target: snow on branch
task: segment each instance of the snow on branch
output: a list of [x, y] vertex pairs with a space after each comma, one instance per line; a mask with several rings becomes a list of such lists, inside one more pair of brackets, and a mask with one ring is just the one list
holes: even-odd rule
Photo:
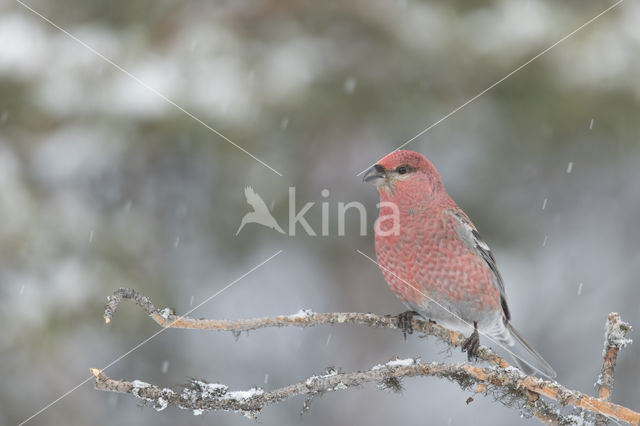
[[622, 321], [618, 313], [614, 312], [609, 314], [606, 324], [605, 340], [604, 344], [603, 355], [604, 360], [602, 369], [595, 387], [599, 397], [606, 400], [609, 400], [614, 380], [614, 371], [616, 363], [618, 351], [623, 348], [632, 343], [632, 340], [625, 337], [632, 327], [627, 323]]
[[[618, 312], [611, 312], [608, 317], [605, 327], [605, 336], [603, 352], [603, 364], [601, 372], [595, 385], [596, 390], [600, 399], [608, 401], [610, 398], [614, 382], [614, 371], [619, 350], [632, 343], [631, 339], [626, 338], [626, 334], [633, 328], [630, 325], [622, 320]], [[595, 424], [606, 424], [606, 419], [599, 415]]]
[[299, 395], [308, 397], [305, 409], [309, 407], [309, 398], [329, 392], [344, 390], [368, 383], [377, 383], [380, 387], [395, 390], [401, 390], [399, 379], [404, 377], [429, 376], [444, 378], [457, 383], [464, 389], [472, 389], [476, 392], [497, 395], [499, 400], [509, 405], [513, 405], [515, 400], [520, 400], [521, 406], [530, 414], [557, 424], [562, 418], [553, 407], [539, 399], [531, 397], [529, 388], [545, 388], [550, 384], [539, 379], [525, 384], [527, 377], [514, 368], [482, 368], [465, 364], [426, 363], [412, 358], [401, 360], [393, 360], [364, 371], [344, 373], [331, 369], [324, 374], [312, 376], [301, 382], [270, 391], [254, 388], [247, 391], [230, 391], [226, 385], [217, 383], [207, 383], [201, 380], [193, 380], [188, 384], [171, 388], [163, 388], [140, 381], [122, 381], [109, 378], [100, 369], [91, 369], [96, 381], [96, 389], [129, 394], [152, 404], [154, 408], [160, 411], [170, 405], [191, 410], [197, 415], [210, 410], [221, 410], [241, 413], [248, 417], [254, 418], [265, 407]]
[[[143, 309], [154, 321], [163, 327], [168, 328], [191, 329], [229, 331], [237, 335], [242, 332], [261, 328], [290, 326], [301, 327], [342, 324], [361, 325], [375, 328], [398, 329], [398, 323], [397, 316], [388, 315], [384, 316], [368, 313], [316, 313], [308, 309], [303, 309], [294, 314], [269, 317], [233, 320], [196, 319], [189, 317], [177, 315], [172, 308], [157, 309], [148, 297], [140, 294], [133, 289], [121, 288], [108, 297], [104, 315], [105, 321], [109, 324], [122, 299], [130, 299]], [[447, 329], [438, 325], [433, 322], [420, 320], [418, 316], [413, 316], [411, 330], [428, 335], [434, 336], [449, 346], [458, 347], [462, 345], [466, 339], [464, 335]], [[483, 360], [502, 367], [506, 367], [510, 365], [486, 347], [482, 347], [478, 350], [477, 357]]]
[[[91, 368], [97, 390], [130, 394], [149, 403], [159, 411], [171, 406], [192, 410], [195, 415], [217, 410], [237, 412], [253, 418], [265, 407], [296, 396], [303, 396], [307, 398], [302, 411], [308, 409], [311, 399], [324, 393], [358, 387], [367, 383], [377, 383], [379, 387], [398, 391], [402, 389], [400, 380], [405, 377], [428, 376], [443, 378], [459, 384], [462, 389], [493, 396], [496, 400], [508, 406], [518, 406], [525, 414], [534, 416], [546, 424], [582, 424], [587, 417], [605, 423], [607, 418], [635, 425], [640, 425], [640, 413], [608, 401], [613, 379], [613, 368], [618, 350], [631, 342], [624, 337], [630, 326], [622, 321], [618, 314], [610, 314], [608, 323], [605, 346], [605, 365], [599, 381], [599, 399], [568, 389], [558, 383], [526, 375], [487, 348], [481, 346], [477, 357], [490, 363], [490, 368], [467, 364], [427, 363], [418, 359], [394, 360], [361, 371], [345, 373], [330, 368], [325, 374], [312, 376], [301, 382], [270, 391], [254, 388], [244, 391], [230, 391], [228, 385], [195, 380], [185, 385], [164, 388], [138, 380], [128, 381], [111, 379], [99, 369]], [[397, 328], [397, 316], [383, 316], [367, 313], [316, 313], [309, 310], [302, 310], [295, 314], [242, 320], [220, 320], [196, 319], [177, 315], [169, 308], [157, 309], [148, 298], [131, 289], [121, 288], [109, 297], [105, 310], [105, 320], [109, 323], [123, 298], [132, 300], [160, 325], [167, 328], [183, 328], [230, 331], [234, 333], [258, 328], [292, 326], [304, 327], [325, 324], [349, 324], [392, 329]], [[451, 347], [461, 346], [465, 339], [463, 335], [446, 329], [432, 322], [412, 319], [413, 331], [434, 336]], [[563, 414], [561, 408], [567, 406], [574, 407], [578, 415]], [[612, 366], [607, 367], [607, 356], [610, 348], [615, 348]]]

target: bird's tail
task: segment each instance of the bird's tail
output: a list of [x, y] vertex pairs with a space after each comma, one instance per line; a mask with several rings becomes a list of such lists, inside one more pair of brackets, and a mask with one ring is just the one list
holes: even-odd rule
[[247, 219], [246, 215], [242, 218], [241, 223], [235, 235], [237, 236], [240, 232], [241, 230], [245, 225], [247, 221]]
[[511, 347], [516, 346], [519, 348], [524, 348], [526, 352], [526, 356], [521, 356], [519, 355], [522, 351], [517, 350], [512, 352], [513, 357], [517, 366], [524, 372], [530, 375], [539, 374], [543, 374], [551, 378], [555, 378], [557, 374], [547, 361], [543, 359], [541, 355], [516, 331], [511, 324], [507, 322], [506, 327], [513, 340], [510, 344]]

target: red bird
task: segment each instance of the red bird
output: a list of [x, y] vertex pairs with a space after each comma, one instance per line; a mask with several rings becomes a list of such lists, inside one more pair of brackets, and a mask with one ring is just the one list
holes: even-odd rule
[[[399, 150], [386, 155], [365, 174], [364, 181], [374, 183], [379, 191], [381, 202], [379, 216], [375, 231], [375, 245], [378, 264], [390, 288], [409, 309], [448, 328], [471, 334], [463, 346], [471, 360], [479, 346], [479, 332], [500, 345], [513, 355], [519, 367], [529, 374], [536, 372], [552, 377], [556, 376], [555, 371], [520, 335], [509, 322], [511, 318], [506, 299], [504, 284], [491, 251], [467, 216], [449, 196], [435, 167], [422, 155], [413, 151]], [[401, 325], [405, 327], [410, 323], [412, 311], [400, 316]]]

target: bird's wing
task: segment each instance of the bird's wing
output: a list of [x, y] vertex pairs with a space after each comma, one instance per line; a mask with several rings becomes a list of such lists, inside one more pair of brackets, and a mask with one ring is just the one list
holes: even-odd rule
[[245, 187], [245, 196], [248, 204], [252, 206], [256, 212], [259, 211], [269, 211], [265, 203], [261, 197], [249, 186]]
[[466, 246], [481, 257], [490, 269], [495, 277], [494, 281], [500, 293], [501, 303], [506, 320], [510, 321], [510, 314], [506, 300], [506, 296], [503, 279], [497, 267], [495, 259], [491, 250], [481, 237], [472, 223], [465, 213], [460, 210], [450, 209], [446, 212], [456, 219], [458, 226], [456, 227], [459, 235], [464, 242]]

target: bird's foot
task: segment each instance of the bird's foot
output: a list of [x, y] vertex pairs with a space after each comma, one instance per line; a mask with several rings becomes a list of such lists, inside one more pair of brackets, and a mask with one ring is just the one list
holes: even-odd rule
[[474, 321], [474, 330], [470, 336], [465, 340], [462, 346], [462, 351], [467, 353], [468, 361], [472, 361], [472, 359], [477, 357], [477, 352], [480, 346], [479, 339], [479, 335], [477, 327], [477, 322]]
[[413, 332], [412, 321], [414, 316], [419, 316], [420, 314], [415, 311], [408, 310], [402, 313], [397, 316], [397, 326], [403, 333], [404, 339], [407, 340], [407, 334], [412, 334]]

